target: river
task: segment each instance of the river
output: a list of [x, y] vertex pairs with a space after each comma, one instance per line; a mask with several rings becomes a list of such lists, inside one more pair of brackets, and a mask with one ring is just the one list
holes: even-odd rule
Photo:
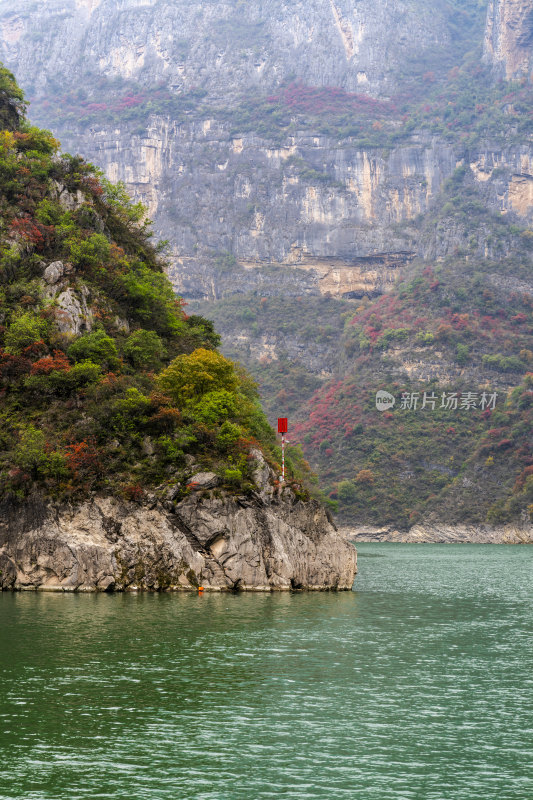
[[0, 594], [0, 800], [256, 800], [260, 798], [395, 800], [530, 800], [533, 796], [532, 754], [533, 740], [532, 548], [525, 546], [360, 544], [359, 573], [353, 592], [219, 595], [66, 595], [30, 593]]

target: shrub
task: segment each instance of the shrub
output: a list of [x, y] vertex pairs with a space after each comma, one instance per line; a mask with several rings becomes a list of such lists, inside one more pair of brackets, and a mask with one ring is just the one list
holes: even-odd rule
[[339, 499], [344, 503], [348, 503], [352, 502], [356, 499], [357, 495], [357, 491], [355, 486], [353, 482], [347, 480], [339, 483], [337, 489], [337, 494]]
[[242, 430], [238, 425], [226, 420], [221, 427], [217, 437], [217, 444], [221, 450], [226, 450], [231, 448], [238, 440], [242, 434]]
[[125, 499], [134, 502], [140, 502], [144, 495], [143, 489], [140, 485], [137, 484], [133, 485], [129, 485], [124, 488], [124, 495]]
[[[101, 369], [99, 365], [94, 363], [90, 360], [84, 360], [74, 365], [69, 373], [65, 374], [65, 380], [70, 387], [74, 389], [80, 388], [97, 382], [101, 376]], [[57, 375], [60, 373], [54, 373]]]
[[105, 366], [111, 369], [119, 366], [118, 352], [114, 340], [105, 333], [102, 329], [99, 329], [83, 335], [76, 339], [70, 346], [67, 351], [70, 358], [77, 362], [90, 360], [94, 363]]
[[97, 233], [93, 233], [88, 239], [82, 240], [75, 238], [71, 238], [67, 240], [66, 245], [69, 249], [69, 259], [74, 266], [83, 267], [96, 267], [101, 265], [108, 260], [111, 252], [110, 243], [104, 235]]
[[146, 397], [135, 387], [131, 387], [127, 389], [124, 397], [116, 400], [112, 407], [112, 424], [114, 429], [120, 432], [124, 432], [129, 431], [133, 432], [137, 430], [142, 420], [142, 418], [147, 412], [151, 405], [150, 399]]
[[70, 371], [71, 366], [63, 351], [54, 350], [54, 357], [50, 356], [44, 357], [34, 362], [31, 368], [31, 375], [49, 375], [52, 371], [66, 372]]
[[66, 448], [66, 459], [69, 468], [77, 479], [93, 479], [101, 473], [101, 466], [98, 453], [94, 441], [83, 441], [73, 444]]
[[30, 312], [25, 312], [16, 317], [9, 327], [5, 335], [5, 351], [10, 354], [18, 355], [28, 346], [44, 338], [46, 335], [48, 328], [47, 322], [40, 317]]
[[221, 390], [206, 393], [202, 398], [194, 407], [194, 416], [198, 419], [209, 424], [216, 424], [225, 420], [229, 417], [238, 414], [236, 394], [223, 389]]
[[464, 365], [468, 362], [470, 355], [468, 346], [464, 345], [465, 344], [458, 343], [456, 347], [456, 354], [455, 358], [456, 362], [460, 365]]
[[225, 482], [235, 487], [241, 484], [243, 476], [241, 470], [237, 468], [229, 468], [224, 471], [224, 478]]
[[20, 441], [15, 450], [14, 461], [20, 468], [29, 472], [35, 477], [46, 467], [47, 458], [45, 450], [46, 442], [44, 433], [30, 424], [27, 428], [21, 431]]
[[355, 482], [361, 484], [367, 484], [369, 485], [374, 483], [375, 479], [374, 473], [368, 469], [363, 469], [358, 472], [355, 478]]

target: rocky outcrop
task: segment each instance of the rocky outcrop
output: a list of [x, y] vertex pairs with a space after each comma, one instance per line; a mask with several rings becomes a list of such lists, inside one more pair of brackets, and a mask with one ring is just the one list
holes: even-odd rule
[[464, 543], [489, 544], [533, 544], [533, 526], [529, 523], [519, 524], [515, 523], [501, 526], [475, 525], [419, 524], [407, 531], [401, 531], [391, 528], [383, 528], [368, 526], [356, 526], [343, 528], [342, 532], [348, 540], [356, 542], [386, 542], [409, 543], [447, 543], [451, 544]]
[[356, 572], [356, 550], [334, 529], [322, 507], [315, 501], [301, 502], [288, 487], [276, 494], [271, 489], [246, 498], [217, 492], [216, 497], [197, 490], [179, 503], [148, 498], [141, 504], [104, 497], [95, 497], [75, 507], [49, 505], [34, 497], [18, 508], [4, 507], [0, 527], [0, 588], [5, 589], [33, 589], [53, 591], [192, 590], [202, 586], [207, 590], [251, 590], [260, 591], [302, 589], [319, 590], [351, 588]]
[[533, 66], [533, 0], [490, 0], [488, 8], [484, 47], [485, 59], [492, 64], [497, 73], [508, 80], [524, 76], [531, 78]]

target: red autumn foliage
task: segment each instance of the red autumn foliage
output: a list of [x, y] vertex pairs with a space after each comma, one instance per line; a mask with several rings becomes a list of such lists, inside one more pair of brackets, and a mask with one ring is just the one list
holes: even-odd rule
[[396, 111], [394, 104], [390, 102], [381, 101], [364, 94], [351, 93], [337, 87], [307, 86], [300, 82], [293, 82], [280, 94], [267, 98], [272, 103], [282, 103], [292, 111], [301, 113], [324, 114], [330, 114], [352, 112], [359, 114], [365, 113], [374, 116], [381, 116], [388, 115]]
[[44, 249], [45, 240], [43, 234], [35, 224], [31, 220], [23, 218], [18, 218], [13, 220], [10, 226], [11, 234], [19, 237], [35, 247], [38, 251]]
[[505, 438], [498, 442], [497, 447], [500, 449], [507, 449], [511, 447], [512, 447], [513, 443], [512, 439], [506, 438]]
[[519, 475], [516, 480], [513, 491], [516, 493], [522, 490], [528, 477], [533, 475], [533, 465], [530, 465], [523, 470]]
[[54, 356], [47, 356], [40, 359], [33, 363], [31, 370], [31, 375], [47, 375], [54, 371], [68, 372], [71, 368], [70, 364], [66, 356], [62, 351], [54, 350]]
[[89, 477], [93, 478], [100, 474], [101, 470], [99, 455], [93, 440], [85, 441], [86, 440], [67, 446], [65, 454], [68, 466], [76, 478], [85, 478]]
[[143, 489], [140, 485], [136, 484], [134, 485], [130, 485], [125, 487], [124, 491], [124, 495], [125, 499], [134, 502], [140, 502], [144, 495]]
[[161, 407], [156, 414], [152, 415], [149, 419], [150, 424], [158, 430], [167, 432], [172, 430], [180, 424], [182, 419], [180, 411], [178, 409], [170, 407]]

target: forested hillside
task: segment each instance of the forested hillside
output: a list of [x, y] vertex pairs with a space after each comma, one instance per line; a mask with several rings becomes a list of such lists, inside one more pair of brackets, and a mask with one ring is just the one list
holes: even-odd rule
[[0, 492], [3, 499], [16, 502], [36, 492], [59, 500], [84, 498], [98, 490], [139, 501], [147, 490], [173, 488], [173, 501], [190, 492], [186, 478], [195, 470], [212, 470], [218, 475], [218, 485], [230, 491], [253, 491], [252, 470], [257, 467], [250, 449], [262, 450], [276, 468], [279, 454], [273, 433], [261, 411], [253, 382], [215, 349], [220, 341], [210, 321], [196, 315], [187, 315], [163, 271], [165, 264], [160, 248], [151, 242], [150, 224], [141, 204], [133, 204], [120, 186], [114, 186], [81, 157], [60, 154], [59, 144], [49, 132], [31, 126], [24, 118], [25, 100], [10, 71], [0, 68], [0, 191], [1, 213], [0, 244], [0, 373], [1, 419]]

